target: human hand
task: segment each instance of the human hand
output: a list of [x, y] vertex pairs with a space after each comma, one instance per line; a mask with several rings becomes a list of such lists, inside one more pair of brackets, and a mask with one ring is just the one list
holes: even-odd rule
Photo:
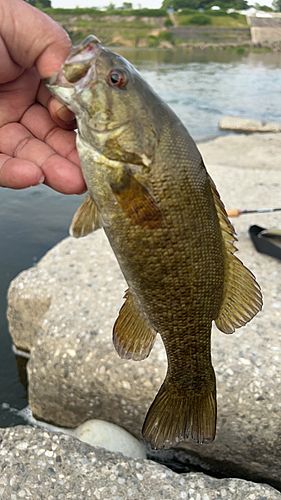
[[41, 80], [56, 72], [64, 61], [71, 47], [70, 41], [64, 30], [50, 18], [22, 0], [0, 0], [0, 171], [0, 186], [20, 189], [44, 182], [56, 190], [67, 194], [84, 192], [85, 188], [75, 144], [74, 117], [65, 107], [53, 98]]

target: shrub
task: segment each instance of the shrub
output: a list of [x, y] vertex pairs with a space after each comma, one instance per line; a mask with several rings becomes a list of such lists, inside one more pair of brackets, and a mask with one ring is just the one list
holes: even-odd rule
[[158, 37], [160, 41], [167, 41], [173, 44], [174, 43], [173, 34], [171, 32], [167, 31], [164, 31], [160, 32]]
[[172, 22], [169, 18], [167, 18], [164, 23], [164, 26], [166, 27], [170, 27], [174, 24]]
[[203, 14], [199, 14], [192, 16], [189, 21], [190, 24], [201, 25], [208, 25], [212, 24], [212, 20], [207, 16]]
[[152, 48], [158, 47], [159, 45], [159, 38], [153, 35], [149, 35], [148, 38], [148, 46]]

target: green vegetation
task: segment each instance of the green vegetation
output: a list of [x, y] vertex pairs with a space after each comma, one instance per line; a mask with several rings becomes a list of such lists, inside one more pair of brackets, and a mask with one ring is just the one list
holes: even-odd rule
[[127, 46], [136, 47], [140, 45], [144, 46], [149, 44], [148, 39], [151, 34], [158, 38], [158, 34], [165, 29], [163, 26], [168, 17], [166, 11], [143, 9], [138, 11], [132, 11], [116, 10], [112, 14], [110, 10], [102, 11], [95, 9], [80, 9], [43, 9], [46, 13], [63, 26], [70, 36], [73, 42], [76, 43], [83, 38], [92, 33], [102, 40], [104, 44], [114, 46]]
[[205, 11], [204, 14], [194, 13], [197, 11], [190, 11], [184, 10], [181, 12], [175, 14], [177, 21], [179, 26], [185, 26], [190, 24], [205, 25], [210, 25], [214, 27], [234, 29], [239, 28], [247, 28], [247, 22], [246, 17], [237, 13], [227, 14], [220, 11]]
[[261, 5], [257, 3], [257, 4], [254, 5], [254, 6], [257, 10], [261, 10], [267, 12], [273, 12], [273, 9], [270, 7], [266, 5]]
[[34, 6], [35, 6], [40, 9], [51, 8], [51, 1], [49, 0], [24, 0], [28, 3]]
[[48, 8], [44, 9], [44, 12], [51, 16], [62, 15], [66, 16], [73, 15], [86, 15], [104, 17], [109, 16], [120, 16], [124, 17], [128, 16], [145, 17], [165, 17], [167, 14], [166, 10], [162, 8], [160, 9], [150, 9], [146, 8], [140, 9], [117, 9], [113, 7], [106, 10], [100, 10], [96, 8], [65, 8], [58, 8], [54, 9], [52, 8]]
[[168, 42], [169, 45], [174, 45], [175, 42], [173, 34], [167, 31], [161, 31], [158, 36], [150, 35], [149, 34], [148, 41], [148, 46], [151, 48], [156, 48], [160, 46], [164, 43], [167, 42]]
[[243, 9], [247, 9], [249, 6], [246, 0], [187, 0], [163, 0], [162, 7], [163, 8], [173, 7], [175, 10], [182, 9], [191, 9], [195, 10], [202, 9], [209, 9], [215, 5], [220, 7], [221, 9], [226, 10], [232, 8], [239, 10]]
[[281, 12], [281, 0], [274, 0], [273, 2], [273, 6], [275, 10]]
[[212, 21], [210, 17], [203, 14], [197, 14], [193, 16], [192, 15], [189, 19], [189, 23], [191, 24], [198, 25], [207, 25], [212, 24]]
[[[250, 32], [246, 22], [246, 18], [237, 13], [228, 14], [224, 11], [203, 10], [204, 12], [188, 8], [184, 9], [170, 17], [165, 9], [127, 9], [130, 2], [125, 2], [122, 9], [115, 9], [112, 3], [107, 9], [102, 11], [95, 8], [55, 9], [49, 7], [42, 10], [63, 26], [70, 36], [73, 43], [77, 43], [88, 35], [94, 33], [105, 45], [123, 47], [163, 47], [189, 45], [209, 45], [216, 44], [237, 45], [250, 43]], [[217, 28], [225, 28], [224, 31]], [[182, 29], [186, 26], [187, 30]]]
[[164, 22], [164, 26], [166, 27], [170, 27], [174, 25], [173, 24], [171, 20], [169, 19], [171, 18], [167, 18]]

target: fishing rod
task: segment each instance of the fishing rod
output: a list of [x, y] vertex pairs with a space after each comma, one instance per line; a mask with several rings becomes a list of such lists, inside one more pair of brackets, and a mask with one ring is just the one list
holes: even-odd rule
[[233, 209], [229, 209], [227, 212], [227, 213], [229, 217], [238, 217], [241, 215], [247, 214], [264, 213], [271, 213], [279, 211], [281, 211], [281, 208], [270, 208], [250, 209], [246, 209], [242, 210], [242, 209], [235, 208]]

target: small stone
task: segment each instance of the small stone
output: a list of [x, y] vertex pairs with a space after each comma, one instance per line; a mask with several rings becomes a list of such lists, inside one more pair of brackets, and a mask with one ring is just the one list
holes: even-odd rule
[[146, 458], [146, 451], [144, 445], [138, 441], [135, 437], [122, 428], [112, 423], [100, 420], [90, 420], [80, 425], [80, 426], [72, 432], [73, 434], [82, 441], [94, 446], [99, 446], [111, 451], [119, 452], [129, 457], [136, 458]]
[[26, 442], [21, 442], [17, 444], [16, 447], [18, 450], [26, 450], [26, 449], [28, 445], [28, 443]]

